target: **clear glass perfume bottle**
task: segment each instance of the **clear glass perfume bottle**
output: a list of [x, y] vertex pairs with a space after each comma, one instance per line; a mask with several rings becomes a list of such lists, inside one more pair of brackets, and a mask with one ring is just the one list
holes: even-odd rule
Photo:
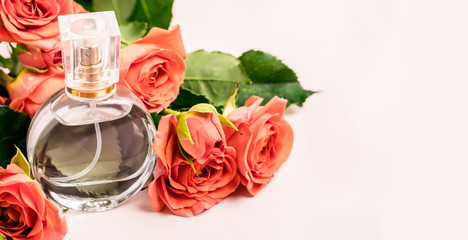
[[98, 211], [110, 209], [124, 202], [137, 193], [148, 181], [157, 158], [152, 150], [152, 142], [156, 132], [152, 119], [141, 100], [126, 88], [117, 84], [119, 60], [120, 34], [114, 12], [98, 12], [82, 14], [59, 16], [59, 23], [63, 48], [62, 52], [67, 88], [56, 93], [42, 105], [32, 120], [27, 139], [27, 152], [33, 171], [34, 176], [41, 184], [49, 197], [65, 207], [88, 211]]

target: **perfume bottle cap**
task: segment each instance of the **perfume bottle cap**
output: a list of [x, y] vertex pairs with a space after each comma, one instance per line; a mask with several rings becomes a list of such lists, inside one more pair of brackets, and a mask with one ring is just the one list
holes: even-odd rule
[[120, 33], [117, 21], [113, 11], [107, 11], [105, 12], [99, 12], [69, 15], [63, 15], [58, 17], [62, 47], [62, 56], [66, 78], [65, 80], [68, 92], [75, 96], [89, 98], [95, 98], [107, 94], [113, 90], [114, 84], [118, 82], [119, 78], [119, 61], [120, 39]]

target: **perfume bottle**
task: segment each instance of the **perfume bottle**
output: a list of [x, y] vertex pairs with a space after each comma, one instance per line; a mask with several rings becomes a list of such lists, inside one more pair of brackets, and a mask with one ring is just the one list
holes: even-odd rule
[[33, 118], [27, 137], [27, 151], [34, 176], [41, 184], [47, 196], [65, 207], [85, 211], [102, 211], [118, 206], [133, 196], [147, 183], [157, 158], [151, 148], [156, 132], [153, 122], [144, 105], [138, 97], [123, 86], [118, 84], [119, 64], [120, 33], [114, 13], [110, 11], [60, 16], [58, 17], [62, 44], [62, 55], [64, 64], [66, 88], [54, 94], [44, 103]]

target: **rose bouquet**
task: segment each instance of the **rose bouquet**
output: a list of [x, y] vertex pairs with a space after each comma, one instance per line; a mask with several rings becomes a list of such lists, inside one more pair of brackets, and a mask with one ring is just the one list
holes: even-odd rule
[[120, 84], [131, 90], [143, 101], [150, 112], [158, 130], [152, 147], [158, 158], [153, 174], [155, 178], [148, 184], [148, 198], [155, 210], [160, 211], [165, 207], [177, 215], [187, 217], [196, 215], [212, 207], [240, 187], [244, 188], [253, 196], [266, 186], [288, 157], [293, 145], [293, 130], [283, 117], [286, 107], [292, 104], [300, 106], [314, 92], [302, 89], [294, 72], [274, 56], [261, 51], [250, 50], [237, 57], [221, 52], [208, 52], [203, 50], [187, 53], [183, 43], [181, 26], [170, 26], [173, 0], [143, 1], [123, 1], [117, 5], [116, 1], [93, 0], [27, 0], [9, 1], [3, 0], [0, 6], [0, 38], [4, 48], [9, 49], [9, 56], [0, 56], [0, 169], [0, 239], [61, 239], [66, 233], [67, 227], [64, 218], [60, 218], [58, 207], [45, 197], [38, 183], [30, 178], [28, 163], [21, 152], [25, 152], [25, 140], [30, 120], [44, 101], [57, 91], [65, 87], [57, 19], [59, 15], [84, 13], [88, 11], [114, 10], [120, 26], [122, 43], [119, 80]]

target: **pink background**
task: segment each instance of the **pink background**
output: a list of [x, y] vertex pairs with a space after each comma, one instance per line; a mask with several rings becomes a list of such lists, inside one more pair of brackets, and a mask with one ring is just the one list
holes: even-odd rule
[[238, 56], [248, 49], [262, 49], [275, 55], [296, 71], [304, 88], [321, 91], [306, 102], [303, 108], [291, 107], [286, 116], [296, 132], [293, 153], [269, 185], [255, 197], [251, 198], [238, 194], [231, 196], [201, 215], [188, 219], [153, 211], [147, 199], [145, 191], [115, 210], [99, 213], [66, 212], [69, 229], [66, 239], [76, 240], [97, 239], [337, 239], [375, 240], [380, 239], [467, 239], [468, 213], [468, 107], [468, 18], [466, 1], [388, 0], [331, 0], [323, 1], [288, 0], [205, 0], [191, 1], [175, 0], [173, 24], [180, 24], [186, 47], [189, 52], [202, 48], [209, 50], [220, 50]]

